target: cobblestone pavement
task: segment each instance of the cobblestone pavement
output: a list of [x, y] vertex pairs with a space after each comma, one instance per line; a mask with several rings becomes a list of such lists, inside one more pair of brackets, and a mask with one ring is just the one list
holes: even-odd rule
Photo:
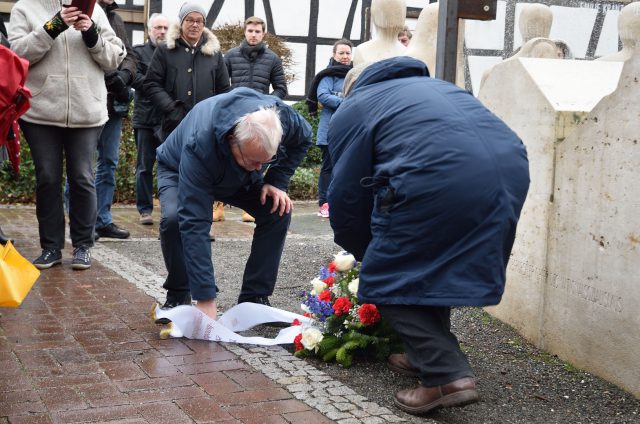
[[[63, 252], [63, 264], [44, 271], [22, 306], [17, 309], [3, 309], [0, 324], [0, 422], [23, 423], [116, 422], [129, 423], [234, 422], [251, 423], [371, 423], [404, 421], [395, 411], [378, 405], [304, 361], [297, 359], [282, 347], [261, 347], [179, 339], [159, 340], [159, 329], [148, 317], [153, 300], [163, 301], [162, 280], [157, 267], [162, 260], [157, 239], [157, 223], [152, 226], [139, 226], [135, 208], [114, 208], [114, 222], [131, 230], [132, 238], [126, 241], [100, 240], [92, 250], [93, 267], [85, 272], [70, 269], [70, 244]], [[5, 233], [15, 239], [17, 248], [26, 257], [33, 260], [40, 252], [35, 211], [32, 207], [0, 208], [0, 222]], [[303, 229], [309, 237], [328, 240], [330, 231], [327, 223], [315, 217], [315, 205], [303, 204], [297, 207], [289, 237], [294, 242]], [[249, 243], [254, 225], [240, 222], [238, 210], [228, 210], [227, 221], [216, 225], [216, 239]], [[219, 299], [222, 308], [233, 306], [238, 286], [233, 290], [223, 290]], [[230, 271], [236, 284], [243, 268], [222, 267]], [[218, 284], [223, 286], [227, 278], [222, 271]], [[243, 262], [247, 254], [245, 247], [238, 260]], [[306, 220], [317, 225], [307, 229]], [[128, 248], [140, 254], [125, 254]], [[137, 250], [136, 245], [148, 245]]]
[[[488, 423], [640, 423], [640, 400], [606, 382], [531, 346], [511, 329], [477, 308], [455, 309], [451, 323], [477, 375], [481, 402], [466, 407], [441, 410], [426, 417], [412, 417], [395, 408], [392, 401], [395, 391], [416, 385], [415, 381], [390, 372], [383, 363], [356, 363], [349, 370], [310, 359], [303, 361], [292, 356], [286, 347], [266, 347], [175, 339], [159, 340], [159, 327], [151, 322], [148, 314], [153, 301], [164, 301], [163, 283], [165, 271], [158, 238], [158, 213], [154, 211], [155, 225], [141, 226], [134, 207], [117, 207], [113, 209], [114, 221], [132, 232], [129, 240], [100, 240], [92, 250], [93, 267], [85, 272], [70, 269], [71, 246], [67, 243], [62, 264], [44, 272], [20, 309], [2, 309], [0, 321], [0, 423], [58, 423], [81, 422], [145, 423], [217, 422], [240, 423], [373, 423], [392, 422], [465, 424]], [[337, 251], [327, 219], [317, 218], [315, 203], [296, 203], [275, 292], [270, 298], [273, 306], [299, 313], [300, 294], [321, 267]], [[239, 209], [226, 208], [227, 221], [215, 225], [216, 240], [212, 245], [219, 305], [222, 311], [236, 304], [254, 225], [241, 222]], [[0, 224], [26, 258], [32, 259], [40, 253], [34, 207], [0, 207]], [[250, 335], [275, 336], [275, 330], [260, 325]]]

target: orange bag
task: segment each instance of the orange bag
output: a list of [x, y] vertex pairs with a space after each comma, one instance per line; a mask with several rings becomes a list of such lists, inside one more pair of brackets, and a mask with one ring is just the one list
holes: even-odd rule
[[40, 271], [36, 268], [16, 250], [9, 240], [4, 247], [0, 245], [0, 307], [18, 307], [22, 302], [40, 275]]

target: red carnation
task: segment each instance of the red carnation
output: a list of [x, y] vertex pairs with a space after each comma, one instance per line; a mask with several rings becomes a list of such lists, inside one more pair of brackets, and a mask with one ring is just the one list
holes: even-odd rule
[[324, 290], [318, 295], [318, 299], [322, 301], [325, 301], [330, 302], [331, 300], [331, 292], [328, 290]]
[[293, 326], [300, 326], [301, 324], [300, 320], [296, 319], [294, 319], [292, 323]]
[[336, 316], [340, 316], [343, 314], [347, 314], [351, 308], [352, 304], [347, 297], [339, 297], [335, 302], [333, 306], [333, 309]]
[[294, 339], [295, 351], [299, 351], [303, 349], [304, 349], [304, 347], [301, 342], [302, 336], [302, 335], [300, 332]]
[[336, 269], [336, 267], [335, 262], [332, 261], [328, 266], [328, 272], [330, 273], [334, 273]]
[[323, 281], [329, 287], [331, 287], [334, 283], [334, 276], [330, 276], [321, 281]]
[[363, 304], [358, 311], [358, 315], [361, 321], [365, 326], [369, 326], [374, 324], [381, 319], [380, 314], [375, 305], [371, 304]]

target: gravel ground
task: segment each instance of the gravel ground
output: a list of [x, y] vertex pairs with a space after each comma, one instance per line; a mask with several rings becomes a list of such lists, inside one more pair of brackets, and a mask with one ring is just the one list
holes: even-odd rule
[[[441, 410], [422, 418], [404, 414], [393, 406], [393, 396], [398, 390], [416, 386], [417, 380], [391, 372], [381, 363], [356, 362], [350, 369], [309, 359], [318, 368], [380, 405], [388, 407], [411, 422], [472, 423], [640, 423], [640, 400], [612, 385], [530, 345], [509, 327], [477, 308], [459, 308], [453, 312], [452, 325], [476, 374], [481, 402], [466, 407]], [[320, 266], [339, 250], [332, 240], [328, 224], [307, 226], [310, 230], [301, 231], [306, 227], [305, 222], [319, 219], [309, 214], [293, 221], [292, 228], [294, 234], [287, 239], [276, 291], [270, 299], [273, 306], [299, 313], [299, 294], [317, 274]], [[250, 240], [219, 237], [213, 245], [217, 284], [221, 290], [218, 299], [222, 311], [234, 305], [238, 294], [245, 262], [249, 252]], [[143, 258], [143, 265], [159, 275], [165, 275], [158, 241], [146, 239], [141, 241], [109, 242], [109, 247], [130, 258]], [[273, 335], [273, 330], [261, 326], [255, 332], [266, 336]]]

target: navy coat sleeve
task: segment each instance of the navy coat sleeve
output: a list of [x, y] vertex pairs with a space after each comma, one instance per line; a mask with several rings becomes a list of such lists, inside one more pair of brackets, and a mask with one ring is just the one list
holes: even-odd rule
[[366, 112], [354, 107], [344, 107], [345, 102], [333, 116], [328, 135], [330, 154], [334, 166], [328, 197], [330, 208], [330, 223], [334, 233], [334, 241], [344, 249], [354, 255], [357, 260], [361, 261], [371, 239], [371, 232], [370, 227], [373, 204], [373, 197], [371, 188], [363, 187], [361, 179], [373, 176], [373, 156], [374, 152], [373, 137], [369, 136], [366, 124], [360, 117], [366, 116]]
[[304, 158], [312, 142], [312, 129], [309, 123], [305, 119], [289, 106], [281, 103], [279, 112], [283, 130], [283, 138], [278, 153], [278, 159], [276, 163], [269, 168], [264, 178], [264, 182], [280, 189], [286, 191], [288, 187], [290, 179], [301, 162]]

